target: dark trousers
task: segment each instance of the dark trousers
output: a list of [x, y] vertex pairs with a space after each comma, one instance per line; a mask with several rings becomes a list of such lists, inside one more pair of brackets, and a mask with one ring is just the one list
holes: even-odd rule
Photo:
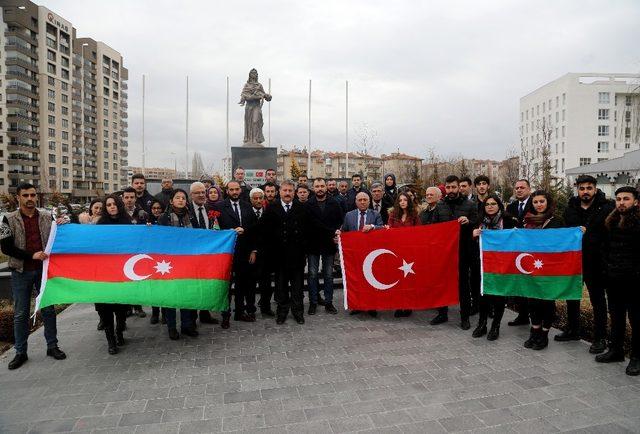
[[[460, 314], [462, 321], [469, 318], [471, 300], [470, 287], [470, 263], [469, 258], [462, 253], [459, 258], [459, 292]], [[437, 309], [440, 314], [448, 314], [448, 307], [442, 307]]]
[[[127, 310], [129, 309], [129, 305], [99, 303], [97, 303], [95, 307], [104, 326], [105, 330], [109, 331], [114, 330], [121, 332], [125, 330], [126, 326], [126, 320]], [[114, 326], [114, 315], [115, 317], [115, 329]]]
[[550, 329], [555, 318], [555, 300], [546, 300], [529, 298], [528, 301], [529, 311], [531, 318], [531, 324], [534, 326], [541, 326], [545, 329]]
[[274, 291], [272, 284], [273, 280], [273, 272], [269, 266], [263, 262], [258, 264], [256, 271], [257, 273], [257, 279], [260, 296], [259, 305], [261, 311], [267, 311], [271, 309], [271, 301]]
[[621, 279], [609, 278], [607, 293], [609, 300], [609, 311], [611, 318], [610, 349], [616, 351], [623, 352], [624, 341], [626, 329], [626, 318], [628, 313], [632, 333], [631, 346], [631, 358], [640, 358], [640, 295], [636, 287], [638, 283], [636, 279], [626, 278]]
[[256, 284], [255, 273], [250, 264], [246, 261], [241, 261], [235, 258], [234, 259], [231, 282], [234, 289], [229, 291], [229, 310], [221, 315], [224, 317], [229, 317], [231, 312], [231, 296], [233, 295], [234, 301], [235, 315], [240, 315], [244, 313], [254, 314], [256, 311], [255, 301], [256, 289]]
[[499, 327], [502, 318], [505, 310], [505, 298], [501, 296], [489, 295], [481, 295], [479, 302], [479, 322], [486, 322], [488, 317], [489, 310], [492, 309], [494, 313], [493, 319], [493, 323]]
[[[585, 271], [584, 280], [588, 290], [591, 304], [593, 309], [593, 326], [594, 340], [606, 339], [607, 323], [607, 300], [606, 302], [604, 279], [599, 275], [589, 275]], [[567, 300], [567, 314], [568, 330], [579, 333], [580, 325], [580, 300]]]
[[304, 309], [303, 304], [303, 293], [302, 289], [304, 274], [304, 269], [302, 268], [281, 268], [276, 271], [276, 283], [275, 298], [277, 305], [277, 314], [278, 318], [286, 318], [290, 308], [294, 318], [302, 318]]
[[514, 306], [516, 311], [518, 312], [518, 316], [524, 317], [528, 319], [530, 316], [530, 311], [528, 303], [529, 299], [524, 297], [515, 297], [510, 297], [510, 298]]
[[479, 243], [474, 241], [471, 248], [470, 267], [470, 302], [472, 306], [479, 308], [481, 301], [481, 269], [480, 254]]
[[[180, 315], [181, 329], [191, 329], [195, 328], [195, 322], [197, 314], [197, 310], [187, 309], [180, 309]], [[166, 321], [168, 329], [177, 329], [177, 314], [175, 308], [162, 308]]]

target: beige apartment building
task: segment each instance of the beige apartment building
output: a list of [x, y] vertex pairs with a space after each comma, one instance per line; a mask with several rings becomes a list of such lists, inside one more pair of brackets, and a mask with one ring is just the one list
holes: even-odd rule
[[43, 194], [59, 192], [82, 200], [118, 190], [126, 181], [126, 167], [128, 158], [127, 117], [127, 88], [128, 70], [124, 68], [122, 55], [105, 44], [90, 38], [78, 38], [73, 24], [48, 9], [26, 0], [4, 0], [2, 4], [0, 20], [0, 153], [0, 191], [13, 192], [19, 183], [25, 181], [32, 182]]
[[398, 152], [380, 156], [375, 156], [353, 152], [349, 153], [347, 171], [347, 154], [343, 152], [332, 152], [316, 150], [311, 152], [311, 170], [308, 170], [308, 155], [305, 149], [293, 148], [289, 150], [280, 149], [277, 160], [277, 173], [279, 179], [292, 178], [292, 167], [296, 167], [301, 172], [305, 173], [311, 178], [321, 176], [327, 178], [349, 178], [356, 173], [362, 174], [368, 182], [381, 181], [385, 173], [394, 173], [399, 184], [411, 182], [411, 174], [420, 171], [422, 159]]
[[[165, 168], [159, 167], [145, 168], [139, 167], [129, 166], [124, 168], [127, 173], [127, 178], [125, 181], [125, 185], [131, 185], [131, 179], [134, 174], [141, 173], [145, 174], [145, 178], [162, 180], [163, 179], [178, 179], [178, 174], [175, 169]], [[184, 175], [184, 172], [181, 174]]]

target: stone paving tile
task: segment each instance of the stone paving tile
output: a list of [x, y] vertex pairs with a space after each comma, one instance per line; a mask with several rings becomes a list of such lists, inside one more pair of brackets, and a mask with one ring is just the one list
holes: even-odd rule
[[[260, 318], [256, 323], [233, 322], [230, 330], [201, 324], [199, 338], [170, 341], [161, 327], [150, 326], [147, 319], [129, 318], [126, 334], [128, 343], [117, 356], [108, 356], [103, 334], [95, 331], [96, 315], [91, 305], [73, 305], [60, 316], [58, 324], [60, 345], [68, 353], [68, 360], [55, 361], [33, 348], [29, 362], [18, 371], [8, 371], [5, 366], [13, 356], [13, 349], [0, 358], [0, 432], [41, 432], [62, 431], [116, 433], [197, 433], [201, 432], [302, 433], [374, 432], [437, 433], [467, 430], [474, 432], [640, 432], [640, 379], [624, 375], [625, 364], [596, 365], [583, 342], [560, 344], [552, 341], [545, 351], [533, 352], [521, 347], [529, 330], [503, 326], [499, 341], [477, 340], [458, 328], [455, 308], [451, 310], [451, 322], [435, 327], [427, 324], [433, 313], [416, 312], [409, 318], [397, 319], [385, 311], [377, 317], [317, 314], [302, 327], [290, 321], [278, 327], [273, 320]], [[32, 348], [42, 344], [42, 328], [32, 336]], [[336, 306], [341, 303], [342, 291], [336, 291]], [[507, 312], [504, 323], [514, 316]]]

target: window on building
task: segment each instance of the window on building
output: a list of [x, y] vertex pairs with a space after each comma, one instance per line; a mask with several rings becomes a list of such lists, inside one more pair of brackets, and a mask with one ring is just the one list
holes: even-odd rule
[[69, 124], [68, 126], [68, 120], [66, 119], [62, 119], [61, 122], [62, 127], [64, 128], [68, 128]]
[[69, 133], [66, 131], [62, 131], [61, 134], [62, 139], [64, 140], [68, 140], [69, 138]]
[[608, 120], [609, 118], [609, 109], [598, 109], [598, 120]]
[[560, 107], [559, 106], [559, 96], [556, 96], [556, 108]]
[[109, 147], [109, 143], [108, 140], [104, 140], [103, 142], [103, 146], [104, 148], [108, 148]]
[[62, 171], [62, 173], [64, 177], [68, 177], [69, 175], [69, 169], [67, 168], [63, 168]]
[[49, 163], [55, 163], [56, 161], [56, 155], [54, 154], [48, 154], [48, 159]]
[[53, 86], [55, 86], [55, 78], [50, 76], [47, 76], [47, 79], [48, 85]]
[[68, 115], [68, 107], [62, 106], [61, 109], [61, 113], [64, 115]]
[[68, 89], [68, 83], [64, 82], [61, 82], [61, 88], [63, 91], [67, 91]]
[[565, 160], [566, 159], [562, 158], [561, 163], [561, 169], [563, 173], [565, 169]]
[[48, 116], [48, 124], [54, 125], [55, 123], [55, 116], [49, 115]]
[[609, 159], [605, 157], [603, 158], [599, 158], [598, 157], [597, 162], [607, 161]]
[[118, 164], [114, 162], [113, 165], [113, 170], [118, 170]]
[[566, 135], [565, 132], [566, 134], [566, 127], [564, 126], [562, 126], [562, 135], [563, 139]]
[[608, 136], [609, 134], [609, 126], [607, 125], [599, 125], [598, 128], [598, 136]]
[[610, 102], [610, 93], [608, 92], [599, 92], [598, 95], [598, 100], [600, 104], [609, 104]]
[[625, 122], [631, 122], [631, 111], [627, 110], [626, 112], [625, 110]]
[[555, 112], [555, 122], [558, 123], [559, 121], [559, 112]]
[[108, 120], [104, 119], [103, 121], [103, 125], [106, 129], [107, 128], [109, 127], [109, 123]]
[[562, 105], [564, 106], [566, 103], [566, 93], [563, 93], [562, 96]]
[[546, 102], [543, 102], [542, 107], [543, 105], [543, 113], [547, 112], [546, 111]]
[[52, 89], [48, 89], [47, 94], [49, 99], [55, 99], [55, 91]]
[[56, 142], [54, 141], [48, 141], [48, 146], [49, 150], [51, 150], [55, 151], [56, 149]]
[[632, 102], [632, 98], [631, 95], [626, 95], [625, 98], [625, 105], [627, 106], [631, 106]]
[[597, 145], [597, 152], [600, 153], [608, 153], [609, 149], [609, 142], [600, 141]]
[[103, 108], [103, 114], [104, 116], [108, 116], [109, 114], [108, 110], [107, 108]]
[[567, 120], [565, 118], [565, 109], [563, 109], [562, 112], [562, 121], [563, 121]]
[[565, 151], [565, 142], [562, 142], [561, 147], [563, 155]]
[[536, 116], [539, 116], [540, 112], [540, 107], [539, 103], [536, 107]]
[[69, 181], [63, 181], [63, 188], [65, 189], [69, 189]]
[[630, 143], [625, 143], [625, 149], [630, 149]]
[[47, 64], [47, 72], [51, 74], [56, 74], [56, 66], [54, 64], [48, 63]]
[[103, 155], [105, 159], [108, 159], [109, 157], [109, 152], [107, 151], [103, 151]]
[[631, 137], [631, 128], [629, 127], [625, 127], [625, 139], [630, 139]]
[[61, 101], [64, 103], [68, 103], [68, 95], [66, 94], [61, 94]]
[[104, 170], [108, 170], [109, 166], [108, 162], [104, 162], [103, 164]]
[[559, 128], [557, 126], [555, 129], [555, 137], [557, 140], [559, 132]]
[[55, 103], [51, 102], [47, 102], [48, 110], [54, 112], [55, 110]]
[[61, 68], [61, 78], [67, 80], [69, 80], [69, 71], [67, 69]]
[[[69, 162], [69, 157], [67, 156], [63, 156], [62, 159], [62, 163], [64, 164], [68, 164]], [[64, 169], [67, 170], [68, 173], [68, 169]]]
[[51, 128], [48, 128], [48, 137], [55, 137], [55, 129]]
[[47, 49], [47, 59], [52, 61], [55, 62], [56, 60], [56, 53], [54, 51]]
[[591, 164], [591, 158], [581, 157], [579, 160], [579, 166], [583, 166]]

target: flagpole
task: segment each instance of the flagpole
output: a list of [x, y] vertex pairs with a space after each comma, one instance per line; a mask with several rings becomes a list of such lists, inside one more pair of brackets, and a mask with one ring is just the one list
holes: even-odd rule
[[[268, 147], [272, 146], [271, 145], [271, 106], [269, 102], [268, 109]], [[268, 81], [268, 94], [271, 95], [271, 78], [269, 78]]]
[[[227, 75], [226, 80], [226, 140], [225, 144], [226, 148], [226, 156], [227, 164], [229, 172], [231, 171], [230, 166], [231, 168], [230, 144], [229, 146], [229, 78]], [[225, 177], [227, 174], [225, 172]]]
[[187, 74], [186, 81], [186, 112], [185, 135], [185, 148], [186, 154], [185, 175], [185, 179], [189, 179], [189, 167], [188, 169], [189, 161], [189, 147], [188, 143], [189, 137], [188, 138], [189, 128], [189, 78]]
[[[145, 73], [142, 76], [142, 174], [145, 175], [145, 157], [146, 159], [145, 150], [145, 83]], [[84, 171], [84, 166], [83, 169]]]
[[312, 85], [312, 81], [310, 78], [309, 82], [309, 86], [308, 109], [308, 147], [307, 168], [307, 172], [306, 174], [308, 178], [311, 178], [311, 105]]
[[345, 138], [346, 158], [345, 177], [348, 178], [349, 176], [349, 116], [349, 84], [348, 79], [345, 83]]

